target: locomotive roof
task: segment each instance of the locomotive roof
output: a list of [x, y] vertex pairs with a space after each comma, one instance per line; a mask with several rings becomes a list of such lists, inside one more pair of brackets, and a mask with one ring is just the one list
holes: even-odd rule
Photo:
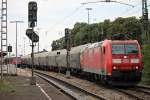
[[102, 45], [103, 41], [101, 42], [92, 43], [88, 48], [94, 48]]
[[[70, 53], [74, 54], [75, 53], [79, 53], [80, 51], [80, 53], [86, 48], [94, 48], [102, 45], [102, 43], [107, 43], [105, 42], [114, 43], [138, 43], [137, 40], [104, 40], [104, 41], [93, 43], [86, 44], [75, 47], [72, 47]], [[34, 55], [35, 57], [39, 57], [48, 56], [49, 55], [54, 56], [58, 55], [58, 52], [60, 52], [60, 55], [65, 55], [66, 53], [66, 49], [61, 49], [63, 50], [58, 50], [46, 52], [36, 53]], [[29, 55], [22, 56], [21, 58], [31, 58], [31, 54], [27, 54]]]
[[90, 43], [88, 44], [82, 45], [75, 47], [71, 48], [70, 54], [71, 53], [74, 54], [72, 53], [77, 53], [81, 52], [87, 47], [91, 44]]
[[112, 43], [137, 43], [137, 40], [113, 40]]

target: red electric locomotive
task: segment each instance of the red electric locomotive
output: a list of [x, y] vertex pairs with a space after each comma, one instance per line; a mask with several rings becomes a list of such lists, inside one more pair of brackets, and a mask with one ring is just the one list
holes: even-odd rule
[[17, 57], [17, 60], [16, 57], [11, 57], [9, 58], [4, 58], [4, 64], [12, 64], [16, 65], [17, 62], [17, 65], [19, 68], [22, 63], [22, 61], [21, 57]]
[[91, 73], [99, 77], [106, 82], [108, 82], [114, 85], [134, 85], [138, 83], [141, 79], [142, 69], [142, 58], [140, 46], [136, 40], [105, 40], [102, 42], [100, 42], [92, 44], [92, 45], [84, 50], [83, 51], [80, 56], [81, 67], [83, 71]]

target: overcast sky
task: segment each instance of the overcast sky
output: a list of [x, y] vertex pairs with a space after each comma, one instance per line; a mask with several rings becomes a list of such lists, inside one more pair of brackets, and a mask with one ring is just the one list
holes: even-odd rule
[[[118, 4], [116, 3], [98, 3], [85, 5], [81, 5], [81, 3], [89, 1], [97, 1], [95, 0], [34, 0], [37, 1], [38, 7], [38, 23], [36, 28], [35, 29], [39, 28], [40, 38], [40, 50], [46, 49], [46, 50], [50, 51], [51, 49], [51, 45], [52, 41], [64, 36], [64, 29], [67, 28], [73, 28], [73, 25], [77, 22], [87, 22], [87, 10], [84, 10], [88, 7], [92, 8], [92, 11], [90, 11], [90, 23], [94, 23], [101, 22], [107, 19], [113, 20], [118, 17], [123, 17], [136, 16], [137, 18], [142, 15], [142, 0], [115, 0], [124, 3], [130, 4], [135, 6], [134, 8], [130, 6]], [[31, 43], [25, 34], [25, 31], [28, 27], [28, 2], [31, 0], [7, 0], [8, 2], [8, 43], [12, 45], [13, 47], [13, 53], [11, 54], [15, 54], [15, 32], [16, 34], [15, 28], [15, 24], [9, 22], [15, 20], [24, 21], [24, 23], [18, 24], [18, 54], [24, 54], [24, 49], [26, 54], [28, 54], [32, 51], [30, 45]], [[24, 47], [24, 39], [25, 41], [25, 50]], [[37, 48], [35, 48], [35, 51], [37, 51]], [[149, 0], [148, 0], [148, 4], [150, 3]]]

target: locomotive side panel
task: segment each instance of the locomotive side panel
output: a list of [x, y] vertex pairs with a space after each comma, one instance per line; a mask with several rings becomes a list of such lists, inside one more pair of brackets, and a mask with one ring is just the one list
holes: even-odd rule
[[100, 74], [100, 67], [101, 63], [100, 60], [101, 62], [100, 58], [101, 60], [100, 53], [99, 43], [96, 43], [87, 48], [83, 51], [80, 58], [81, 58], [81, 64], [83, 71], [93, 73]]

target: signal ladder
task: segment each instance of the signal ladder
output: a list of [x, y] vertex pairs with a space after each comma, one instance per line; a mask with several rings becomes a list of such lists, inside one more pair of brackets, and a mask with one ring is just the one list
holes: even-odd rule
[[3, 62], [2, 64], [4, 55], [2, 54], [7, 54], [8, 50], [7, 52], [7, 0], [2, 0], [1, 8], [2, 6], [1, 11], [1, 63], [0, 61], [1, 65], [1, 79], [3, 76], [3, 71], [4, 73], [3, 66]]

